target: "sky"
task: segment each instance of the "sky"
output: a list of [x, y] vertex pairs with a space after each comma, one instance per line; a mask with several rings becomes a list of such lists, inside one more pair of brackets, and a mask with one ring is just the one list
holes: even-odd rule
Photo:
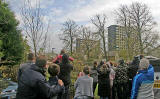
[[[51, 39], [51, 46], [57, 49], [54, 50], [57, 52], [62, 49], [63, 45], [62, 41], [59, 40], [58, 34], [62, 32], [60, 30], [62, 26], [62, 25], [67, 19], [71, 19], [73, 20], [79, 25], [91, 26], [91, 22], [90, 20], [94, 15], [99, 14], [106, 14], [108, 19], [107, 18], [107, 23], [108, 27], [110, 25], [116, 24], [115, 20], [115, 16], [114, 11], [122, 4], [130, 5], [133, 2], [138, 2], [147, 4], [154, 18], [154, 22], [155, 20], [158, 24], [157, 27], [159, 30], [160, 26], [160, 0], [40, 0], [40, 4], [43, 11], [44, 21], [44, 23], [50, 22], [50, 27], [49, 31]], [[16, 17], [20, 22], [21, 23], [22, 21], [20, 13], [20, 9], [21, 7], [22, 9], [24, 0], [5, 0], [8, 2], [11, 9], [11, 10], [15, 12]], [[33, 7], [36, 5], [36, 1], [39, 1], [37, 0], [30, 0]]]

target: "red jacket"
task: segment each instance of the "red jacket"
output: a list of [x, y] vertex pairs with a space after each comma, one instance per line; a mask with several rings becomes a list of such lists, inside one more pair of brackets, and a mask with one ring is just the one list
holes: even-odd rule
[[[53, 63], [56, 63], [58, 60], [59, 63], [62, 62], [62, 55], [58, 55], [57, 57], [53, 59]], [[69, 58], [70, 61], [74, 61], [74, 58], [70, 57]]]

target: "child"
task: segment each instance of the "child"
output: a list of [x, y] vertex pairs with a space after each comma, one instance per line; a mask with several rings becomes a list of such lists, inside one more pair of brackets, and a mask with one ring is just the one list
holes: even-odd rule
[[93, 78], [89, 77], [90, 69], [89, 67], [84, 67], [83, 72], [84, 72], [84, 76], [79, 77], [75, 83], [74, 87], [75, 87], [76, 90], [74, 99], [92, 99], [93, 95]]
[[[50, 74], [49, 83], [51, 86], [58, 86], [58, 82], [59, 80], [57, 75], [59, 74], [60, 70], [60, 69], [59, 65], [55, 64], [51, 64], [53, 65], [50, 65], [48, 69], [48, 73]], [[50, 99], [57, 99], [58, 94], [57, 92], [57, 95], [56, 95]], [[64, 91], [64, 87], [61, 92], [63, 93]]]

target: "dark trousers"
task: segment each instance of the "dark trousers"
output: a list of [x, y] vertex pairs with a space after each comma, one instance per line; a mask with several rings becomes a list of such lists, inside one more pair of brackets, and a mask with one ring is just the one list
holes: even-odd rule
[[114, 83], [111, 90], [112, 91], [111, 95], [112, 94], [109, 98], [110, 99], [116, 99], [116, 94], [117, 90], [116, 92], [116, 87]]
[[128, 90], [127, 92], [128, 88], [127, 83], [120, 83], [122, 84], [118, 84], [117, 83], [116, 88], [118, 99], [127, 99], [128, 98], [127, 93], [128, 95]]
[[70, 95], [69, 89], [69, 85], [68, 85], [66, 86], [65, 87], [65, 92], [63, 93], [58, 94], [58, 95], [57, 99], [71, 99], [68, 97], [70, 97], [69, 93]]
[[85, 96], [82, 96], [74, 98], [75, 99], [93, 99], [91, 97]]
[[128, 88], [129, 86], [128, 91], [128, 97], [131, 97], [132, 83], [132, 80], [129, 80], [128, 83]]

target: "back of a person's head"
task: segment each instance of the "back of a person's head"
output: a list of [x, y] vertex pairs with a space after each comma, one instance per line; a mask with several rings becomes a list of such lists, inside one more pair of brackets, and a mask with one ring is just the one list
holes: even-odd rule
[[83, 69], [83, 72], [86, 74], [84, 75], [88, 75], [90, 72], [90, 68], [87, 66], [86, 65]]
[[97, 61], [94, 61], [94, 65], [97, 65], [98, 64]]
[[139, 69], [143, 70], [148, 68], [150, 63], [149, 64], [149, 60], [145, 58], [143, 58], [142, 60], [141, 58], [139, 65]]
[[125, 63], [123, 59], [120, 59], [119, 61], [119, 65], [124, 65], [124, 63]]
[[100, 69], [101, 73], [106, 74], [107, 73], [109, 69], [109, 65], [107, 64], [103, 64], [101, 68]]
[[135, 66], [139, 65], [140, 60], [139, 57], [135, 56], [131, 64], [133, 65], [137, 65]]
[[28, 56], [28, 60], [31, 61], [34, 59], [34, 54], [33, 53], [29, 53]]
[[143, 59], [144, 57], [145, 56], [141, 54], [139, 57], [141, 58], [139, 59]]
[[35, 65], [39, 67], [43, 67], [46, 66], [47, 62], [46, 57], [44, 56], [39, 56], [36, 58], [36, 62]]
[[102, 59], [100, 62], [100, 65], [103, 65], [104, 63], [104, 61]]
[[60, 53], [61, 55], [65, 54], [65, 50], [63, 48]]
[[109, 62], [112, 67], [113, 65], [113, 64], [110, 60]]
[[67, 54], [63, 54], [62, 59], [62, 63], [65, 64], [69, 63], [69, 56]]
[[59, 74], [60, 70], [60, 69], [59, 65], [55, 64], [51, 64], [50, 66], [49, 64], [48, 72], [51, 76], [55, 76]]

